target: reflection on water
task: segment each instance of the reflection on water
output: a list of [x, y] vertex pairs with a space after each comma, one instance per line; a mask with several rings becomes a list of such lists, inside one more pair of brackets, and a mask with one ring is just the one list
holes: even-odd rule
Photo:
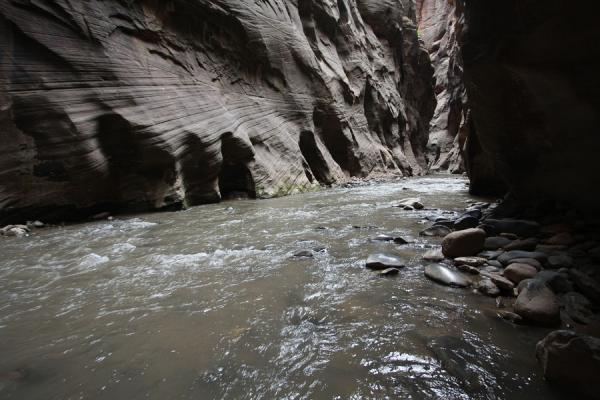
[[[429, 177], [350, 189], [337, 189], [265, 201], [238, 201], [194, 208], [183, 212], [147, 215], [47, 230], [32, 238], [5, 238], [0, 243], [0, 398], [22, 399], [361, 399], [366, 398], [555, 399], [541, 379], [532, 354], [535, 342], [544, 335], [544, 330], [514, 326], [493, 318], [494, 301], [468, 291], [442, 287], [424, 279], [421, 256], [436, 240], [417, 236], [427, 223], [425, 217], [462, 209], [469, 199], [464, 180], [453, 177]], [[408, 265], [395, 279], [378, 278], [363, 266], [368, 253], [379, 250], [403, 255]], [[418, 212], [391, 208], [400, 198], [420, 196], [427, 208]], [[413, 244], [402, 246], [368, 240], [381, 233], [402, 236]], [[314, 258], [292, 257], [300, 250], [313, 250]]]

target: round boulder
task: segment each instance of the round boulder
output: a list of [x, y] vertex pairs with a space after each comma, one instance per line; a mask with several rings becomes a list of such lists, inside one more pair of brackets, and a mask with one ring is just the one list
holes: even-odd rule
[[473, 228], [464, 230], [453, 232], [445, 236], [442, 243], [442, 250], [444, 255], [451, 258], [476, 255], [483, 250], [484, 243], [486, 236], [485, 230]]

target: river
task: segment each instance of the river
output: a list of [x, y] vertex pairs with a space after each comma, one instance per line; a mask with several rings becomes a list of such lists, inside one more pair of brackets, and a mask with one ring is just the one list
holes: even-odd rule
[[[426, 399], [559, 399], [544, 382], [534, 356], [535, 343], [547, 333], [544, 329], [513, 325], [495, 317], [495, 301], [467, 290], [440, 286], [424, 278], [421, 255], [440, 239], [420, 238], [417, 233], [430, 224], [426, 217], [463, 209], [470, 199], [464, 178], [435, 176], [350, 188], [339, 188], [268, 200], [243, 200], [192, 208], [183, 212], [147, 214], [41, 230], [31, 238], [0, 238], [0, 378], [0, 399], [366, 399], [403, 398]], [[395, 278], [381, 278], [363, 267], [366, 256], [375, 251], [393, 251], [405, 257], [408, 266]], [[427, 209], [408, 212], [391, 206], [403, 197], [420, 197]], [[368, 241], [380, 232], [398, 234], [414, 243], [403, 246]], [[291, 255], [305, 249], [318, 250], [313, 258], [296, 258]], [[21, 370], [22, 379], [8, 379], [7, 372]]]

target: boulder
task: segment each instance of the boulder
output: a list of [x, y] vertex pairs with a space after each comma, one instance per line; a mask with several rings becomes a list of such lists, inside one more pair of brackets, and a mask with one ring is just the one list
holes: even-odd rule
[[454, 220], [453, 228], [456, 230], [462, 230], [470, 228], [474, 228], [478, 226], [479, 224], [479, 219], [469, 215], [464, 215], [460, 217], [455, 221]]
[[555, 271], [545, 270], [539, 272], [534, 278], [543, 282], [556, 294], [562, 293], [569, 292], [573, 290], [573, 284], [568, 280], [568, 275]]
[[485, 239], [484, 248], [487, 250], [496, 250], [500, 248], [503, 248], [512, 242], [513, 241], [509, 239], [504, 237], [499, 236], [495, 236], [493, 237], [489, 237]]
[[600, 338], [579, 335], [572, 331], [561, 330], [552, 332], [536, 345], [536, 356], [542, 367], [545, 379], [558, 384], [567, 385], [566, 389], [573, 394], [571, 398], [580, 398], [579, 395], [588, 396], [595, 399], [600, 399]]
[[510, 263], [528, 264], [536, 268], [538, 271], [542, 269], [542, 265], [538, 260], [531, 258], [517, 258], [510, 260]]
[[478, 281], [476, 287], [478, 291], [479, 292], [487, 296], [494, 297], [496, 297], [500, 295], [500, 290], [492, 281], [492, 280], [486, 277], [487, 278], [483, 278]]
[[468, 229], [450, 233], [443, 239], [442, 246], [442, 250], [444, 255], [451, 258], [466, 256], [473, 256], [479, 253], [483, 248], [486, 235], [484, 230], [478, 229]]
[[535, 250], [538, 244], [538, 240], [534, 238], [529, 238], [525, 239], [521, 239], [513, 241], [505, 246], [504, 245], [504, 250], [508, 251], [515, 250], [520, 250], [531, 251]]
[[504, 270], [503, 275], [512, 282], [516, 284], [520, 283], [522, 280], [529, 279], [533, 278], [539, 272], [536, 268], [530, 265], [526, 264], [512, 263]]
[[554, 294], [543, 282], [533, 279], [522, 281], [523, 285], [514, 305], [514, 311], [522, 317], [526, 321], [535, 324], [545, 326], [557, 326], [560, 322], [560, 310], [557, 298]]
[[376, 253], [369, 256], [366, 261], [366, 267], [373, 270], [383, 270], [387, 269], [392, 268], [400, 269], [405, 267], [404, 261], [398, 256], [393, 254], [385, 253]]
[[583, 272], [576, 269], [570, 269], [569, 272], [569, 276], [578, 290], [591, 300], [599, 304], [600, 304], [600, 283], [595, 279]]
[[531, 258], [543, 263], [547, 260], [547, 256], [545, 253], [537, 252], [531, 252], [519, 250], [515, 250], [504, 253], [498, 257], [498, 261], [502, 263], [503, 265], [507, 265], [516, 259]]
[[508, 233], [516, 235], [520, 237], [528, 237], [535, 236], [540, 230], [540, 224], [534, 221], [521, 220], [513, 219], [491, 219], [489, 218], [485, 220], [485, 224], [492, 226], [497, 233]]
[[472, 282], [464, 275], [458, 272], [453, 271], [446, 267], [441, 265], [431, 265], [426, 267], [424, 273], [426, 277], [438, 283], [449, 286], [460, 287], [468, 287]]

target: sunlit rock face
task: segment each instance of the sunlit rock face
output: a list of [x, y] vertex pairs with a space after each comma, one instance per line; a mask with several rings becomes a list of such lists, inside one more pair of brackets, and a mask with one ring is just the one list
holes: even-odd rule
[[[468, 94], [476, 137], [481, 147], [480, 151], [467, 155], [468, 162], [475, 157], [485, 158], [517, 197], [525, 201], [542, 197], [561, 200], [586, 208], [588, 213], [598, 213], [597, 205], [600, 192], [600, 176], [598, 172], [600, 100], [600, 45], [600, 26], [597, 22], [598, 2], [593, 0], [573, 2], [565, 0], [550, 1], [538, 0], [524, 2], [517, 0], [489, 2], [470, 0], [460, 0], [464, 8], [465, 29], [460, 40], [464, 66], [464, 81]], [[480, 192], [494, 190], [494, 182], [470, 177]]]
[[468, 133], [468, 112], [466, 92], [462, 80], [462, 63], [457, 38], [460, 33], [462, 26], [461, 14], [453, 1], [445, 0], [416, 0], [419, 36], [430, 55], [435, 72], [435, 92], [437, 100], [437, 106], [430, 125], [430, 133], [428, 147], [428, 154], [429, 167], [432, 172], [443, 171], [454, 173], [461, 173], [465, 171], [460, 151], [464, 148]]
[[433, 69], [417, 37], [415, 5], [409, 0], [210, 0], [100, 0], [7, 0], [0, 3], [0, 221], [40, 218], [61, 219], [101, 210], [145, 210], [213, 202], [229, 196], [270, 197], [314, 188], [318, 183], [328, 184], [354, 176], [393, 171], [406, 175], [424, 173], [428, 126], [435, 107], [432, 83]]

